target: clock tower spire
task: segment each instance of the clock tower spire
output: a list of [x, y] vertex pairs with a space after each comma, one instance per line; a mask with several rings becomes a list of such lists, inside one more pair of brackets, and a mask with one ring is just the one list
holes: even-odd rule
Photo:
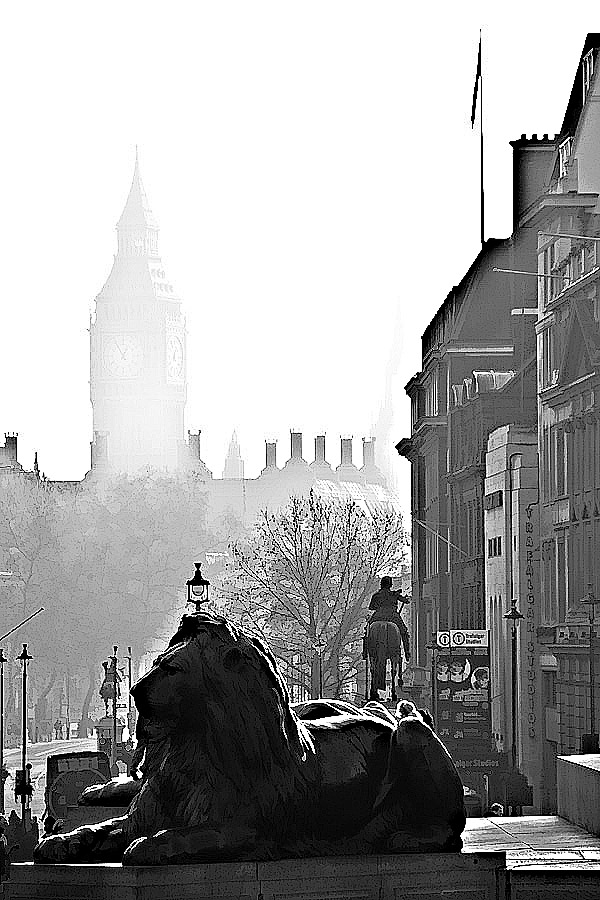
[[[165, 271], [158, 249], [158, 227], [151, 210], [141, 177], [137, 147], [133, 176], [126, 202], [117, 224], [117, 252], [107, 281], [95, 300], [95, 310], [90, 329], [90, 381], [94, 436], [92, 461], [102, 460], [102, 466], [91, 464], [94, 472], [133, 474], [147, 468], [172, 471], [179, 467], [184, 445], [184, 410], [186, 395], [185, 364], [185, 326], [180, 300]], [[101, 442], [102, 454], [96, 452]]]

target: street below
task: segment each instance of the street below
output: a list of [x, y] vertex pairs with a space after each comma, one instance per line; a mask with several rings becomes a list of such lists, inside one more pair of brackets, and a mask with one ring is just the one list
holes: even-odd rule
[[[32, 816], [37, 816], [40, 820], [45, 808], [44, 794], [46, 783], [46, 763], [48, 756], [55, 754], [97, 750], [97, 738], [77, 738], [68, 740], [59, 740], [27, 744], [27, 762], [32, 764], [31, 778], [34, 789], [31, 805]], [[14, 810], [21, 816], [21, 806], [20, 801], [15, 801], [14, 789], [15, 781], [15, 771], [21, 767], [21, 748], [15, 748], [4, 751], [4, 761], [10, 775], [5, 784], [5, 809], [7, 817]]]

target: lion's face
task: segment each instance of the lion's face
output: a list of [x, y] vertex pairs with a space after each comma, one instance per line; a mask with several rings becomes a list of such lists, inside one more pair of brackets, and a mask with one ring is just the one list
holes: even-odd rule
[[252, 642], [222, 619], [197, 614], [184, 617], [179, 629], [172, 639], [166, 651], [158, 656], [150, 670], [133, 686], [132, 691], [139, 712], [146, 718], [170, 726], [185, 727], [186, 723], [196, 724], [202, 707], [213, 702], [226, 703], [234, 699], [242, 671], [247, 675], [261, 666], [260, 654]]

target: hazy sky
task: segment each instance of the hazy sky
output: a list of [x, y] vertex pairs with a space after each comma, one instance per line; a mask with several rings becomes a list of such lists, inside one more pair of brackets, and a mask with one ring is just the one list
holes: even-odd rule
[[[60, 2], [4, 4], [0, 16], [3, 138], [1, 144], [2, 315], [0, 321], [0, 432], [18, 430], [21, 462], [30, 468], [37, 448], [42, 469], [52, 478], [81, 478], [88, 468], [92, 418], [89, 397], [89, 313], [110, 269], [116, 246], [115, 226], [130, 187], [136, 143], [147, 194], [160, 227], [160, 249], [168, 276], [184, 301], [188, 330], [188, 427], [202, 429], [204, 461], [220, 476], [231, 431], [237, 429], [248, 476], [256, 475], [264, 463], [264, 437], [279, 436], [279, 463], [289, 456], [289, 428], [305, 432], [305, 458], [312, 459], [312, 435], [326, 429], [330, 462], [339, 462], [339, 434], [354, 434], [356, 459], [361, 438], [377, 419], [390, 372], [393, 402], [392, 444], [409, 433], [409, 414], [404, 384], [420, 367], [420, 335], [452, 286], [458, 281], [479, 249], [478, 134], [470, 129], [470, 111], [479, 29], [484, 28], [487, 236], [506, 237], [511, 228], [511, 138], [559, 130], [586, 32], [593, 30], [597, 4], [577, 3], [577, 15], [565, 14], [565, 3], [512, 3], [290, 2]], [[409, 464], [397, 457], [401, 493], [408, 496]]]

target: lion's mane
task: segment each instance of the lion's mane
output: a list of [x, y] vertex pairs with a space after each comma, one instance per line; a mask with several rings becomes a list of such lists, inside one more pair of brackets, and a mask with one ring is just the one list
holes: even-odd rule
[[[129, 809], [125, 827], [129, 840], [166, 828], [199, 825], [218, 828], [229, 821], [247, 824], [264, 834], [285, 835], [291, 822], [284, 820], [310, 801], [311, 791], [318, 776], [313, 744], [309, 732], [290, 710], [289, 697], [270, 651], [257, 639], [248, 636], [221, 617], [196, 614], [184, 617], [167, 650], [156, 659], [153, 668], [134, 686], [133, 693], [139, 712], [138, 739], [145, 747], [142, 788]], [[279, 820], [273, 822], [273, 810], [277, 809]]]

